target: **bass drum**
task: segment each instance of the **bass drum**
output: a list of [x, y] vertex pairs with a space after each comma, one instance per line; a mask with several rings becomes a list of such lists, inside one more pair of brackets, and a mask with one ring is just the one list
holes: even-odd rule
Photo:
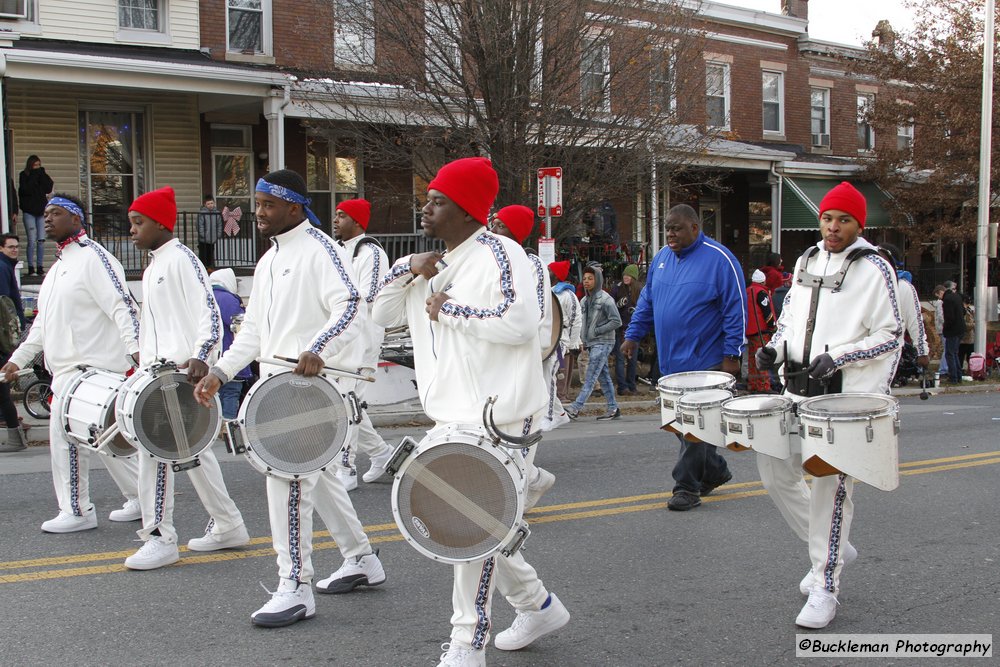
[[172, 464], [175, 471], [197, 466], [197, 457], [216, 440], [221, 429], [222, 421], [221, 404], [217, 395], [210, 408], [205, 408], [194, 399], [194, 386], [188, 382], [186, 373], [180, 372], [173, 363], [154, 366], [136, 373], [126, 380], [119, 393], [116, 405], [117, 421], [122, 434], [130, 443], [156, 460]]
[[361, 419], [360, 410], [353, 392], [343, 393], [337, 381], [324, 375], [305, 377], [289, 369], [278, 371], [261, 379], [253, 385], [241, 405], [237, 420], [227, 425], [235, 453], [244, 453], [252, 465], [264, 474], [292, 480], [320, 473], [333, 463], [345, 445], [353, 436]]
[[550, 292], [549, 296], [550, 302], [551, 322], [551, 332], [550, 339], [547, 346], [542, 349], [542, 360], [546, 361], [557, 351], [562, 333], [562, 312], [560, 303], [555, 294]]
[[499, 553], [510, 555], [517, 551], [529, 533], [527, 524], [522, 521], [525, 496], [525, 480], [520, 457], [516, 452], [493, 443], [481, 427], [451, 425], [434, 429], [420, 442], [405, 438], [394, 454], [387, 468], [395, 477], [392, 492], [392, 510], [398, 527], [404, 537], [418, 552], [437, 561], [459, 563], [481, 560]]
[[79, 372], [70, 379], [68, 392], [62, 402], [61, 413], [58, 417], [66, 435], [69, 439], [109, 456], [122, 458], [134, 455], [138, 452], [119, 431], [112, 437], [102, 437], [106, 432], [110, 436], [110, 428], [117, 432], [115, 408], [120, 389], [126, 380], [125, 375], [100, 369], [87, 369]]

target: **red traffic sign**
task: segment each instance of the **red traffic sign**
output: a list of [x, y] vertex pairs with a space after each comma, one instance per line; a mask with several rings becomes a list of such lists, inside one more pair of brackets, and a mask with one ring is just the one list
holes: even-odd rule
[[562, 213], [562, 167], [545, 167], [537, 169], [537, 190], [538, 194], [537, 207], [537, 212], [540, 217], [560, 217]]

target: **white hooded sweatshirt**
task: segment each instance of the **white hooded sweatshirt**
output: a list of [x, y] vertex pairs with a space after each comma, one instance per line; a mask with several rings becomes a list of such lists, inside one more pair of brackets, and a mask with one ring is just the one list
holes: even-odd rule
[[[386, 327], [408, 324], [413, 343], [418, 391], [425, 411], [438, 425], [451, 423], [480, 424], [486, 399], [495, 395], [494, 420], [505, 432], [522, 435], [546, 408], [547, 400], [538, 335], [540, 316], [535, 267], [521, 247], [514, 241], [481, 229], [446, 254], [439, 264], [440, 272], [430, 281], [410, 273], [410, 256], [399, 259], [392, 268], [374, 304], [373, 316], [379, 325]], [[428, 319], [425, 302], [433, 292], [445, 291], [452, 298], [442, 306], [437, 323]]]
[[[361, 367], [364, 351], [363, 341], [357, 340], [363, 331], [367, 317], [350, 259], [341, 245], [305, 220], [297, 226], [272, 238], [272, 246], [258, 262], [244, 321], [232, 344], [215, 366], [228, 380], [258, 357], [265, 358], [281, 356], [297, 359], [302, 352], [309, 351], [322, 357], [326, 365], [353, 371]], [[262, 375], [280, 368], [262, 363]]]
[[82, 234], [60, 251], [57, 261], [45, 276], [39, 292], [38, 313], [25, 341], [12, 353], [10, 361], [22, 368], [44, 349], [46, 365], [55, 377], [72, 372], [78, 364], [122, 373], [131, 366], [127, 356], [139, 351], [139, 313], [135, 302], [128, 290], [123, 268], [119, 261], [98, 243]]

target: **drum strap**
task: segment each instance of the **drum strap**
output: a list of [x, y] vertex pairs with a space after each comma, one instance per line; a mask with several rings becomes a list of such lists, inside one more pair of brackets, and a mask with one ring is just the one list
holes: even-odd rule
[[355, 246], [353, 253], [352, 258], [356, 258], [358, 255], [362, 247], [369, 244], [376, 246], [380, 249], [384, 250], [378, 240], [373, 237], [367, 235], [362, 238], [359, 241]]

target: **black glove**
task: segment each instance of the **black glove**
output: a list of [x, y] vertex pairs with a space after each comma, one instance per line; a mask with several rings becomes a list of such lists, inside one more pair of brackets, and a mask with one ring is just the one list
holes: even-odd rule
[[830, 377], [837, 369], [832, 357], [827, 352], [814, 358], [808, 368], [808, 372], [809, 376], [815, 379], [824, 379]]
[[758, 349], [755, 354], [755, 360], [757, 368], [761, 370], [770, 370], [774, 368], [777, 355], [777, 351], [773, 348], [767, 347], [765, 346]]

